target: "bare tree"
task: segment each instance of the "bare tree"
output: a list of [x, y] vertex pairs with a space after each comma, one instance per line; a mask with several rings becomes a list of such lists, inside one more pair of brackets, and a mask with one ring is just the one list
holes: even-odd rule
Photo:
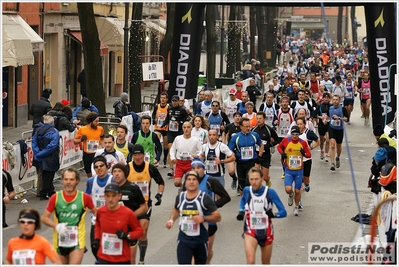
[[255, 44], [256, 26], [256, 16], [255, 18], [256, 11], [256, 7], [252, 6], [250, 6], [250, 58], [255, 58]]
[[166, 74], [170, 72], [168, 68], [168, 60], [173, 41], [174, 24], [175, 16], [174, 17], [176, 7], [176, 3], [169, 3], [168, 1], [167, 6], [167, 26], [165, 35], [163, 39], [160, 44], [160, 49], [159, 54], [163, 56], [164, 58], [164, 70], [166, 70]]
[[106, 115], [105, 98], [105, 94], [103, 89], [102, 64], [100, 53], [100, 42], [97, 28], [94, 15], [93, 4], [91, 3], [77, 3], [79, 20], [82, 36], [82, 42], [84, 57], [84, 66], [86, 77], [87, 96], [98, 109], [100, 114]]
[[142, 62], [140, 56], [142, 54], [144, 38], [144, 34], [142, 30], [143, 25], [142, 18], [143, 3], [139, 3], [133, 2], [132, 20], [132, 24], [130, 29], [129, 52], [129, 90], [129, 101], [134, 112], [141, 112], [141, 93], [142, 71]]
[[228, 28], [228, 42], [227, 61], [227, 65], [226, 76], [228, 77], [232, 77], [233, 73], [236, 71], [237, 67], [236, 63], [238, 62], [236, 60], [238, 56], [239, 58], [239, 53], [236, 52], [239, 51], [240, 45], [240, 37], [241, 33], [239, 25], [237, 23], [236, 24], [238, 7], [236, 6], [230, 6], [230, 10]]
[[256, 19], [258, 38], [257, 57], [256, 57], [261, 63], [263, 66], [264, 58], [264, 49], [266, 41], [265, 36], [265, 15], [264, 11], [265, 7], [263, 6], [258, 6], [257, 9], [256, 15]]
[[215, 26], [216, 22], [215, 19], [216, 15], [215, 9], [218, 7], [214, 5], [207, 4], [206, 7], [206, 20], [207, 42], [207, 86], [211, 86], [215, 85], [216, 62], [216, 31]]

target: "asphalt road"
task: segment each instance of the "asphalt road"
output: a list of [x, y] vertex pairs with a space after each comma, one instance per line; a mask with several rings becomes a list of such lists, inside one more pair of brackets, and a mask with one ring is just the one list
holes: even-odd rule
[[[275, 238], [273, 244], [272, 264], [308, 264], [307, 254], [309, 242], [352, 242], [357, 236], [360, 224], [351, 221], [351, 217], [355, 216], [358, 211], [348, 158], [347, 147], [344, 140], [343, 150], [341, 158], [341, 168], [334, 172], [329, 171], [330, 165], [319, 160], [319, 150], [313, 150], [313, 161], [311, 177], [311, 189], [309, 193], [304, 192], [302, 198], [304, 209], [297, 218], [293, 214], [293, 207], [287, 206], [287, 196], [283, 189], [282, 171], [277, 151], [273, 156], [270, 171], [272, 186], [279, 195], [287, 210], [288, 214], [287, 218], [273, 220]], [[154, 206], [148, 235], [149, 241], [145, 263], [155, 265], [177, 264], [176, 252], [178, 228], [176, 223], [173, 229], [167, 230], [165, 226], [170, 214], [177, 191], [172, 182], [166, 175], [168, 169], [159, 168], [165, 180], [165, 190], [161, 206]], [[375, 141], [371, 126], [364, 126], [360, 114], [359, 102], [356, 101], [351, 124], [347, 128], [349, 148], [352, 159], [357, 191], [362, 212], [366, 212], [370, 205], [372, 193], [367, 187], [371, 159], [376, 149]], [[243, 222], [237, 221], [238, 204], [240, 199], [230, 187], [231, 178], [227, 174], [226, 181], [226, 188], [231, 195], [232, 201], [221, 208], [222, 220], [219, 224], [214, 245], [214, 256], [211, 264], [225, 265], [237, 264], [241, 265], [246, 263], [242, 237], [243, 227]], [[7, 222], [10, 226], [3, 230], [3, 258], [6, 253], [8, 240], [21, 234], [17, 222], [17, 215], [22, 208], [33, 207], [43, 213], [47, 203], [38, 199], [33, 191], [29, 191], [24, 197], [29, 203], [22, 204], [20, 199], [13, 200], [7, 207]], [[43, 225], [38, 233], [51, 240], [53, 229]], [[94, 264], [94, 258], [89, 250], [83, 258], [83, 264]], [[77, 189], [84, 190], [87, 179], [82, 172], [83, 178]], [[57, 190], [62, 189], [62, 185], [59, 181], [54, 184]], [[260, 264], [260, 252], [258, 248], [257, 264]], [[155, 183], [151, 188], [156, 192]], [[89, 237], [87, 243], [89, 248]]]

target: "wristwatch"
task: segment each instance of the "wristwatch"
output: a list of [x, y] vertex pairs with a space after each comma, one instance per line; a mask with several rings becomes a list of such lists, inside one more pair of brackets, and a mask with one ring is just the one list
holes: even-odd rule
[[224, 160], [221, 160], [221, 164], [224, 164]]
[[207, 216], [203, 216], [204, 222], [208, 221], [207, 220]]

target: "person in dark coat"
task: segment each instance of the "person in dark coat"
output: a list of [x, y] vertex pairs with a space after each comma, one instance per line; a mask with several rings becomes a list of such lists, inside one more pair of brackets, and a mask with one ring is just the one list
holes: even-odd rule
[[33, 119], [32, 128], [34, 128], [36, 124], [37, 124], [42, 121], [42, 119], [43, 115], [47, 114], [52, 108], [50, 103], [49, 98], [53, 90], [49, 89], [44, 89], [41, 94], [41, 98], [32, 104], [31, 108], [30, 106], [29, 114], [33, 116]]
[[[70, 121], [72, 118], [72, 111], [70, 107], [68, 106], [64, 106], [61, 102], [57, 102], [54, 106], [55, 107], [46, 114], [53, 116], [54, 120], [54, 124], [56, 128], [58, 131], [67, 130], [71, 132], [75, 131], [76, 125]], [[65, 115], [67, 114], [69, 110], [69, 116]]]
[[121, 119], [125, 116], [129, 114], [130, 108], [129, 100], [129, 96], [127, 93], [123, 92], [120, 97], [120, 99], [116, 101], [113, 105], [115, 116]]
[[81, 90], [80, 88], [82, 98], [87, 96], [86, 85], [85, 69], [84, 68], [78, 76], [78, 82], [79, 82], [81, 86]]
[[38, 168], [42, 173], [42, 188], [40, 192], [40, 200], [46, 200], [55, 193], [53, 182], [55, 172], [59, 170], [60, 164], [59, 156], [60, 152], [59, 143], [60, 138], [59, 131], [55, 128], [54, 124], [54, 120], [53, 116], [49, 115], [43, 115], [43, 123], [40, 123], [35, 126], [32, 141], [32, 148], [34, 156], [34, 166]]

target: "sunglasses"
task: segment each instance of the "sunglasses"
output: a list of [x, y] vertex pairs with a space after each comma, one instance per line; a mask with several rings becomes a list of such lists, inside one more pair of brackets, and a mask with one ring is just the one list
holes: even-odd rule
[[219, 105], [212, 105], [212, 107], [219, 107]]
[[26, 219], [21, 219], [20, 218], [19, 223], [24, 224], [34, 224], [35, 222], [35, 220], [31, 219], [24, 220]]
[[104, 166], [105, 166], [105, 164], [101, 164], [99, 165], [94, 165], [94, 169], [100, 168]]
[[299, 134], [297, 133], [293, 133], [290, 135], [295, 136], [299, 136]]

